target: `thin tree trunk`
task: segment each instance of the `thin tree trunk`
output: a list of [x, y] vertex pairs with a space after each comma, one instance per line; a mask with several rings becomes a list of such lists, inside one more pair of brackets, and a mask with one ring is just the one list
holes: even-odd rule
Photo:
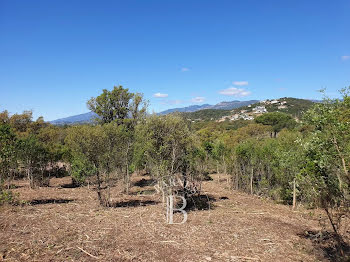
[[0, 170], [0, 194], [2, 192], [3, 188], [3, 170]]
[[96, 178], [97, 176], [97, 193], [100, 205], [102, 206], [106, 206], [105, 200], [103, 199], [101, 185], [101, 179], [100, 174], [97, 170]]
[[187, 175], [186, 170], [183, 170], [183, 174], [182, 172], [183, 178], [183, 196], [186, 200], [188, 196], [187, 185]]
[[339, 249], [340, 252], [343, 257], [344, 255], [344, 251], [342, 246], [343, 242], [341, 237], [338, 232], [334, 222], [332, 216], [329, 211], [327, 206], [326, 208], [325, 206], [324, 210], [325, 210], [332, 227], [335, 234]]
[[[13, 177], [12, 173], [13, 174], [12, 170], [9, 170], [9, 175], [7, 181], [7, 187], [9, 191], [11, 187], [11, 182], [13, 178]], [[2, 183], [1, 177], [0, 175], [0, 187], [1, 185], [1, 181]]]
[[224, 172], [225, 176], [227, 174], [227, 170], [225, 158], [223, 155], [223, 160]]
[[[338, 154], [341, 159], [342, 165], [345, 175], [350, 182], [350, 180], [349, 173], [347, 168], [345, 159], [342, 153], [341, 152], [339, 147], [335, 136], [333, 136], [333, 142], [337, 151]], [[338, 177], [340, 189], [342, 189], [342, 180], [340, 176], [341, 175], [336, 176]]]
[[[244, 165], [243, 167], [240, 163], [239, 166], [239, 173], [237, 174], [240, 174], [243, 180], [244, 176], [244, 171], [243, 173]], [[239, 190], [239, 179], [240, 179], [238, 176], [237, 185], [237, 190]], [[244, 190], [245, 190], [247, 189], [242, 187], [245, 186], [245, 182], [242, 186], [241, 184], [241, 188]]]
[[110, 175], [109, 170], [107, 174], [106, 173], [107, 179], [106, 178], [107, 182], [107, 192], [106, 201], [108, 204], [106, 205], [110, 206], [111, 205], [111, 201], [109, 200], [111, 200], [110, 185]]
[[130, 143], [128, 143], [126, 155], [126, 186], [125, 184], [126, 188], [126, 193], [128, 196], [129, 192], [130, 186], [130, 180], [129, 167], [129, 163], [128, 154], [129, 156]]
[[253, 179], [254, 173], [254, 169], [252, 166], [250, 181], [250, 191], [252, 195], [253, 193]]
[[293, 184], [293, 211], [295, 210], [296, 206], [296, 180], [294, 177]]
[[34, 187], [33, 174], [32, 176], [31, 168], [28, 168], [27, 171], [27, 175], [29, 182], [30, 188], [33, 189]]
[[126, 174], [127, 179], [126, 186], [126, 194], [129, 195], [130, 185], [130, 177], [129, 170], [129, 166], [127, 163], [126, 169], [127, 167]]

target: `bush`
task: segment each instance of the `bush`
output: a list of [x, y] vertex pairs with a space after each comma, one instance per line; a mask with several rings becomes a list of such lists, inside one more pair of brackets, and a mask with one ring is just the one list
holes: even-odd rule
[[0, 192], [0, 206], [6, 204], [10, 204], [15, 205], [13, 204], [18, 204], [18, 196], [11, 191], [7, 190], [5, 190]]
[[79, 186], [84, 184], [87, 178], [93, 175], [96, 171], [94, 167], [83, 157], [77, 157], [72, 160], [71, 173], [72, 180], [74, 185]]

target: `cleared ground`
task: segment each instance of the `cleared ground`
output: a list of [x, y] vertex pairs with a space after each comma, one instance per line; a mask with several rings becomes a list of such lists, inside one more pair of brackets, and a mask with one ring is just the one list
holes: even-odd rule
[[217, 175], [212, 175], [213, 181], [203, 182], [204, 193], [212, 200], [209, 210], [189, 211], [187, 222], [181, 225], [169, 225], [165, 223], [165, 211], [159, 197], [151, 194], [153, 187], [148, 183], [149, 177], [145, 176], [133, 178], [132, 194], [128, 196], [118, 193], [119, 187], [113, 193], [116, 208], [99, 208], [96, 193], [90, 188], [69, 188], [70, 178], [51, 179], [51, 187], [30, 190], [23, 180], [14, 191], [20, 194], [20, 199], [30, 203], [22, 206], [5, 206], [0, 209], [0, 261], [164, 261], [317, 261], [330, 259], [325, 248], [315, 242], [313, 234], [321, 229], [316, 216], [306, 210], [292, 211], [290, 207], [276, 204], [271, 201], [229, 190], [224, 179], [220, 180]]

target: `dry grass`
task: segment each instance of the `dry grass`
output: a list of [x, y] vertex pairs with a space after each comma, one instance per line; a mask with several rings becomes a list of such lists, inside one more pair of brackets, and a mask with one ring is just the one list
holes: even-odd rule
[[[3, 206], [0, 211], [0, 261], [155, 261], [311, 261], [326, 260], [322, 253], [314, 247], [311, 240], [300, 236], [307, 231], [316, 231], [320, 230], [317, 220], [308, 215], [307, 211], [292, 212], [290, 207], [281, 205], [257, 197], [227, 190], [225, 182], [219, 182], [217, 176], [213, 175], [214, 180], [203, 183], [205, 192], [215, 200], [209, 210], [188, 212], [188, 221], [182, 225], [169, 225], [165, 223], [165, 212], [158, 196], [150, 194], [152, 186], [142, 182], [132, 188], [132, 194], [128, 196], [121, 194], [120, 188], [116, 187], [113, 192], [114, 200], [121, 207], [111, 208], [99, 208], [96, 193], [90, 188], [67, 188], [62, 185], [71, 183], [69, 178], [51, 179], [51, 187], [30, 190], [24, 181], [20, 181], [18, 188], [13, 191], [20, 193], [20, 198], [32, 204], [21, 206]], [[134, 183], [143, 179], [147, 181], [147, 177], [133, 177]]]

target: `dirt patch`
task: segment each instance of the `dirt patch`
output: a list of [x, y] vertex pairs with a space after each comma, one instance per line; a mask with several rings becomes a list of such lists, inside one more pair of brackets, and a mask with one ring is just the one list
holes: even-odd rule
[[[324, 255], [323, 251], [315, 247], [313, 240], [302, 236], [305, 231], [319, 232], [320, 228], [315, 217], [308, 215], [307, 211], [292, 212], [290, 207], [276, 204], [268, 200], [229, 190], [226, 182], [219, 182], [217, 175], [213, 175], [211, 180], [204, 182], [202, 194], [209, 195], [215, 200], [214, 207], [203, 210], [190, 210], [187, 222], [181, 225], [169, 225], [165, 223], [165, 209], [159, 196], [155, 194], [142, 195], [138, 193], [153, 188], [148, 182], [143, 186], [132, 187], [132, 194], [127, 196], [121, 193], [123, 189], [118, 185], [112, 189], [113, 202], [116, 203], [116, 208], [100, 208], [96, 194], [90, 187], [65, 188], [61, 186], [70, 183], [69, 178], [53, 178], [50, 182], [50, 187], [33, 190], [29, 189], [24, 181], [20, 181], [21, 187], [14, 190], [22, 200], [38, 204], [2, 207], [0, 211], [0, 260], [9, 261], [174, 261], [326, 261], [331, 259]], [[146, 176], [132, 177], [134, 185], [144, 185], [150, 178]], [[176, 214], [181, 221], [183, 214]]]

